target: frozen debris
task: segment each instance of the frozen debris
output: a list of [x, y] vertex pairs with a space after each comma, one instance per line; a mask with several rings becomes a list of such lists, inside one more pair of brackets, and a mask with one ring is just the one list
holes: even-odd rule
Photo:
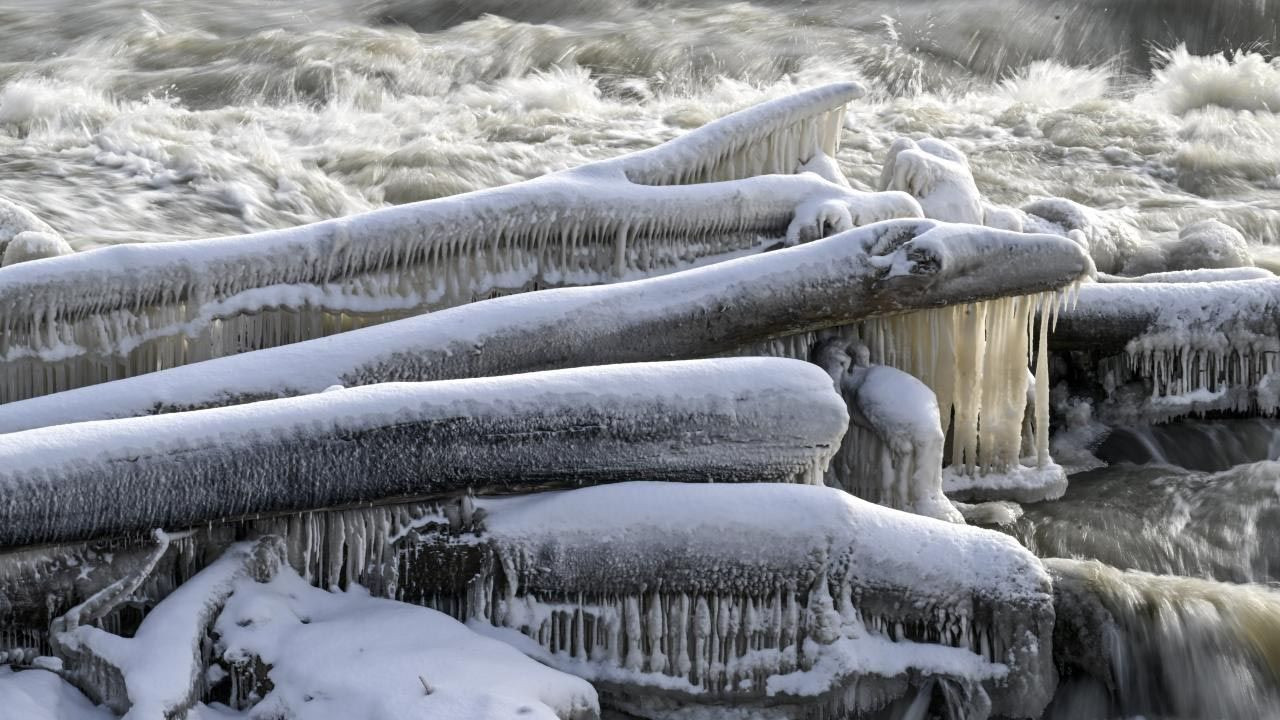
[[1278, 408], [1269, 389], [1280, 350], [1280, 280], [1274, 278], [1236, 281], [1172, 283], [1101, 283], [1081, 287], [1077, 303], [1061, 313], [1053, 333], [1054, 350], [1087, 350], [1094, 354], [1092, 371], [1106, 393], [1119, 400], [1124, 387], [1137, 384], [1146, 409], [1134, 409], [1157, 419], [1213, 410], [1274, 413]]
[[[126, 244], [0, 270], [0, 403], [136, 375], [210, 358], [302, 341], [510, 292], [650, 277], [764, 249], [787, 237], [810, 236], [919, 212], [917, 203], [900, 194], [861, 193], [799, 169], [819, 154], [835, 155], [844, 104], [862, 93], [857, 85], [822, 87], [737, 113], [657, 148], [507, 186], [370, 212], [289, 229], [177, 243]], [[843, 221], [826, 230], [812, 226], [833, 213]]]
[[1245, 238], [1239, 231], [1215, 219], [1210, 219], [1186, 225], [1180, 232], [1177, 240], [1166, 249], [1167, 264], [1168, 270], [1191, 270], [1252, 267], [1254, 263]]
[[1066, 236], [1072, 231], [1078, 231], [1099, 272], [1115, 274], [1121, 272], [1129, 261], [1137, 255], [1143, 243], [1137, 229], [1114, 214], [1096, 210], [1063, 198], [1046, 198], [1029, 203], [1020, 208], [1026, 213], [1025, 230], [1029, 232], [1049, 232]]
[[535, 720], [594, 720], [600, 716], [596, 692], [588, 682], [539, 664], [503, 643], [478, 635], [453, 618], [431, 609], [373, 597], [357, 586], [345, 592], [329, 592], [313, 587], [287, 567], [265, 584], [241, 577], [215, 626], [219, 659], [230, 666], [236, 704], [244, 709], [239, 717], [290, 720], [348, 720], [360, 718], [438, 718], [442, 720], [494, 720], [501, 717]]
[[[102, 608], [80, 609], [56, 620], [50, 632], [55, 653], [64, 661], [63, 676], [127, 720], [153, 720], [179, 718], [198, 702], [204, 690], [208, 631], [239, 577], [252, 577], [265, 581], [279, 569], [284, 548], [279, 538], [267, 538], [234, 546], [222, 557], [176, 589], [148, 613], [132, 637], [119, 636], [92, 625], [81, 624]], [[88, 604], [95, 605], [100, 601], [96, 595]]]
[[8, 666], [0, 665], [0, 716], [7, 720], [117, 720], [117, 716], [108, 709], [93, 703], [74, 687], [52, 672], [41, 669], [16, 671]]
[[813, 716], [835, 716], [882, 707], [933, 676], [970, 684], [975, 705], [989, 703], [994, 715], [1034, 718], [1047, 702], [1056, 681], [1051, 659], [1053, 618], [1047, 578], [1036, 559], [1009, 537], [879, 507], [835, 489], [809, 486], [623, 483], [618, 485], [479, 502], [487, 514], [481, 543], [493, 560], [479, 560], [480, 576], [454, 571], [454, 592], [465, 592], [471, 625], [510, 642], [552, 666], [596, 682], [605, 694], [649, 698], [649, 717], [665, 698], [690, 703], [808, 707]]
[[[894, 220], [858, 228], [816, 242], [645, 280], [593, 287], [556, 289], [499, 298], [297, 344], [230, 357], [0, 406], [0, 433], [55, 424], [233, 404], [261, 399], [319, 392], [337, 383], [347, 387], [382, 382], [477, 377], [584, 365], [704, 357], [783, 337], [807, 338], [810, 332], [872, 316], [1058, 289], [1075, 282], [1087, 269], [1088, 259], [1077, 244], [1056, 236], [1025, 234], [925, 220]], [[929, 340], [902, 336], [900, 347]], [[1019, 307], [1025, 310], [1038, 301], [1027, 299]], [[6, 382], [24, 382], [13, 375]]]
[[772, 358], [722, 359], [574, 369], [504, 377], [416, 384], [385, 384], [203, 411], [60, 426], [0, 436], [0, 547], [112, 536], [158, 527], [177, 528], [243, 515], [301, 511], [351, 503], [484, 490], [523, 490], [635, 479], [737, 482], [819, 482], [848, 424], [844, 404], [823, 372], [808, 363]]
[[964, 154], [947, 142], [928, 137], [917, 141], [900, 137], [890, 146], [882, 169], [879, 186], [880, 190], [894, 190], [906, 192], [919, 201], [926, 217], [943, 221], [980, 225], [984, 223], [984, 205]]
[[820, 343], [815, 350], [814, 360], [832, 376], [850, 410], [850, 428], [828, 471], [828, 485], [839, 487], [863, 499], [893, 508], [953, 522], [963, 522], [961, 515], [942, 492], [942, 468], [945, 437], [941, 427], [936, 399], [932, 391], [918, 379], [894, 368], [868, 365], [868, 349], [859, 345], [852, 347], [843, 339], [833, 338]]

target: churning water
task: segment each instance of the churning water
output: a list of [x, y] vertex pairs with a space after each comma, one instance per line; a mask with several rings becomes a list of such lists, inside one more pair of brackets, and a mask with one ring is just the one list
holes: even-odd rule
[[[282, 227], [507, 183], [655, 144], [733, 110], [821, 82], [857, 78], [869, 87], [869, 98], [850, 107], [839, 163], [856, 188], [873, 189], [887, 148], [899, 135], [930, 134], [965, 151], [984, 195], [1014, 206], [1037, 196], [1062, 196], [1125, 216], [1154, 244], [1169, 241], [1187, 223], [1212, 216], [1244, 232], [1260, 262], [1275, 265], [1280, 241], [1280, 65], [1269, 54], [1280, 40], [1280, 3], [1273, 0], [761, 0], [753, 2], [630, 0], [225, 0], [213, 4], [181, 0], [0, 0], [0, 193], [34, 211], [80, 249], [118, 242], [171, 240]], [[1054, 570], [1111, 617], [1101, 674], [1069, 680], [1051, 712], [1056, 716], [1266, 717], [1276, 709], [1280, 600], [1265, 584], [1280, 581], [1280, 473], [1278, 432], [1255, 422], [1116, 433], [1098, 452], [1117, 464], [1077, 476], [1062, 501], [1030, 507], [1010, 530], [1043, 557], [1079, 558]]]

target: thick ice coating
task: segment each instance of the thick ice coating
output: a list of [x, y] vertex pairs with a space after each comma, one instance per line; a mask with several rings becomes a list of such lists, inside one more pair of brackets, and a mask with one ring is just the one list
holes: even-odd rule
[[1081, 287], [1077, 303], [1061, 313], [1053, 333], [1054, 349], [1090, 349], [1104, 358], [1096, 369], [1100, 380], [1109, 391], [1137, 379], [1150, 397], [1149, 410], [1156, 415], [1174, 415], [1218, 409], [1274, 413], [1280, 406], [1275, 359], [1280, 349], [1280, 280], [1273, 278], [1235, 281], [1168, 283], [1105, 283]]
[[787, 359], [745, 358], [576, 369], [488, 379], [373, 386], [221, 409], [57, 427], [7, 435], [0, 439], [0, 547], [137, 532], [155, 527], [176, 528], [243, 515], [308, 510], [343, 504], [467, 491], [512, 490], [635, 479], [819, 482], [847, 426], [847, 413], [828, 376], [815, 366]]
[[893, 511], [830, 488], [770, 485], [734, 486], [628, 483], [605, 487], [479, 502], [486, 514], [480, 540], [492, 558], [474, 581], [458, 575], [454, 586], [468, 589], [467, 611], [474, 627], [493, 625], [493, 634], [560, 669], [593, 680], [604, 693], [635, 699], [630, 711], [661, 718], [661, 696], [688, 702], [825, 706], [831, 714], [879, 708], [932, 676], [964, 685], [975, 707], [988, 703], [996, 715], [1036, 716], [1056, 683], [1051, 661], [1052, 614], [1048, 580], [1038, 561], [1008, 536]]
[[485, 376], [572, 366], [703, 357], [778, 338], [846, 324], [871, 316], [1047, 291], [1070, 285], [1087, 269], [1088, 258], [1076, 243], [1057, 236], [1026, 234], [924, 220], [894, 220], [854, 229], [816, 242], [651, 279], [586, 288], [566, 288], [504, 297], [288, 346], [249, 353], [0, 406], [0, 433], [71, 422], [231, 404], [259, 399], [319, 392], [331, 386]]
[[[90, 251], [33, 266], [17, 266], [0, 270], [0, 403], [177, 366], [195, 361], [313, 338], [501, 294], [537, 288], [590, 284], [657, 275], [758, 250], [784, 237], [817, 236], [888, 218], [919, 216], [919, 205], [903, 194], [864, 194], [809, 173], [795, 174], [814, 154], [835, 152], [844, 104], [862, 94], [857, 84], [826, 86], [739, 112], [661, 147], [508, 186], [390, 208], [289, 229], [177, 243], [128, 244]], [[838, 222], [811, 231], [817, 205]]]

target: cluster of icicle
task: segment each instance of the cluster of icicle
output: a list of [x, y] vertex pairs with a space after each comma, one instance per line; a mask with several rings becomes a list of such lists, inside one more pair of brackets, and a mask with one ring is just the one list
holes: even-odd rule
[[936, 394], [944, 433], [952, 432], [951, 467], [969, 474], [1002, 473], [1018, 468], [1022, 455], [1024, 416], [1028, 409], [1029, 364], [1035, 366], [1034, 437], [1035, 461], [1039, 467], [1048, 463], [1048, 412], [1047, 341], [1052, 311], [1060, 300], [1054, 292], [1027, 296], [1018, 296], [865, 320], [861, 325], [862, 340], [870, 350], [872, 362], [898, 368], [922, 380]]
[[1201, 406], [1241, 413], [1275, 414], [1280, 408], [1280, 374], [1275, 373], [1280, 365], [1280, 338], [1255, 336], [1251, 342], [1222, 346], [1214, 344], [1207, 347], [1184, 342], [1164, 343], [1157, 335], [1141, 337], [1129, 343], [1124, 353], [1104, 361], [1100, 368], [1111, 388], [1129, 378], [1142, 378], [1150, 387], [1150, 412], [1158, 418], [1163, 408], [1171, 415], [1182, 414], [1189, 407]]
[[[796, 175], [811, 158], [835, 154], [846, 102], [862, 94], [858, 85], [829, 86], [737, 113], [660, 147], [506, 187], [377, 211], [366, 215], [245, 236], [167, 244], [116, 247], [0, 272], [0, 402], [7, 402], [251, 350], [297, 342], [498, 295], [550, 287], [591, 284], [656, 275], [761, 248], [786, 236], [801, 204], [829, 199], [856, 206], [866, 196], [812, 174]], [[895, 208], [879, 199], [870, 200], [867, 221], [917, 212], [919, 207]]]

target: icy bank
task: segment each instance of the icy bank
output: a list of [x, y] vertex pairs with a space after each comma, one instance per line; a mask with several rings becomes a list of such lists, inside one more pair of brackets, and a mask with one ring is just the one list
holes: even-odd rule
[[478, 576], [467, 571], [439, 581], [467, 594], [466, 611], [475, 628], [493, 625], [492, 633], [557, 668], [592, 680], [607, 695], [641, 716], [662, 717], [662, 698], [704, 704], [818, 707], [835, 714], [879, 708], [930, 678], [946, 678], [964, 687], [975, 709], [989, 703], [994, 715], [1037, 717], [1057, 680], [1051, 662], [1053, 616], [1047, 578], [1038, 561], [1007, 536], [889, 510], [826, 487], [766, 485], [734, 486], [627, 483], [613, 486], [478, 502], [485, 513]]
[[510, 292], [648, 277], [760, 250], [782, 239], [817, 237], [886, 218], [919, 216], [919, 206], [905, 194], [863, 194], [810, 173], [795, 174], [816, 154], [835, 154], [845, 104], [863, 93], [857, 84], [826, 86], [737, 113], [660, 147], [504, 187], [391, 208], [289, 229], [197, 241], [121, 245], [0, 270], [0, 403], [173, 367], [200, 360], [309, 339]]
[[0, 547], [137, 532], [156, 527], [175, 528], [244, 515], [310, 510], [344, 504], [469, 491], [526, 491], [543, 487], [638, 479], [705, 481], [819, 481], [848, 424], [844, 404], [823, 372], [813, 365], [781, 359], [745, 358], [576, 369], [507, 377], [420, 384], [386, 384], [212, 410], [53, 427], [0, 437]]
[[[894, 220], [857, 228], [820, 241], [645, 280], [582, 288], [566, 288], [504, 297], [284, 347], [263, 350], [0, 406], [0, 433], [86, 420], [199, 408], [317, 392], [332, 386], [484, 376], [585, 365], [702, 357], [879, 315], [1055, 290], [1075, 282], [1087, 268], [1088, 258], [1075, 242], [1051, 235], [1025, 234], [925, 220]], [[895, 345], [867, 343], [875, 349], [925, 347], [931, 336], [911, 332], [909, 328], [947, 327], [949, 342], [974, 329], [968, 309], [943, 309], [937, 323], [907, 322]], [[1038, 298], [1028, 298], [997, 317], [1022, 322]], [[887, 365], [930, 354], [885, 352], [872, 359]], [[969, 344], [970, 370], [981, 365], [990, 343]], [[960, 392], [938, 370], [939, 380], [929, 383], [942, 398]], [[964, 393], [981, 393], [979, 381], [960, 386]], [[1009, 362], [1025, 366], [1025, 353]], [[1022, 332], [1009, 329], [1010, 343]]]

